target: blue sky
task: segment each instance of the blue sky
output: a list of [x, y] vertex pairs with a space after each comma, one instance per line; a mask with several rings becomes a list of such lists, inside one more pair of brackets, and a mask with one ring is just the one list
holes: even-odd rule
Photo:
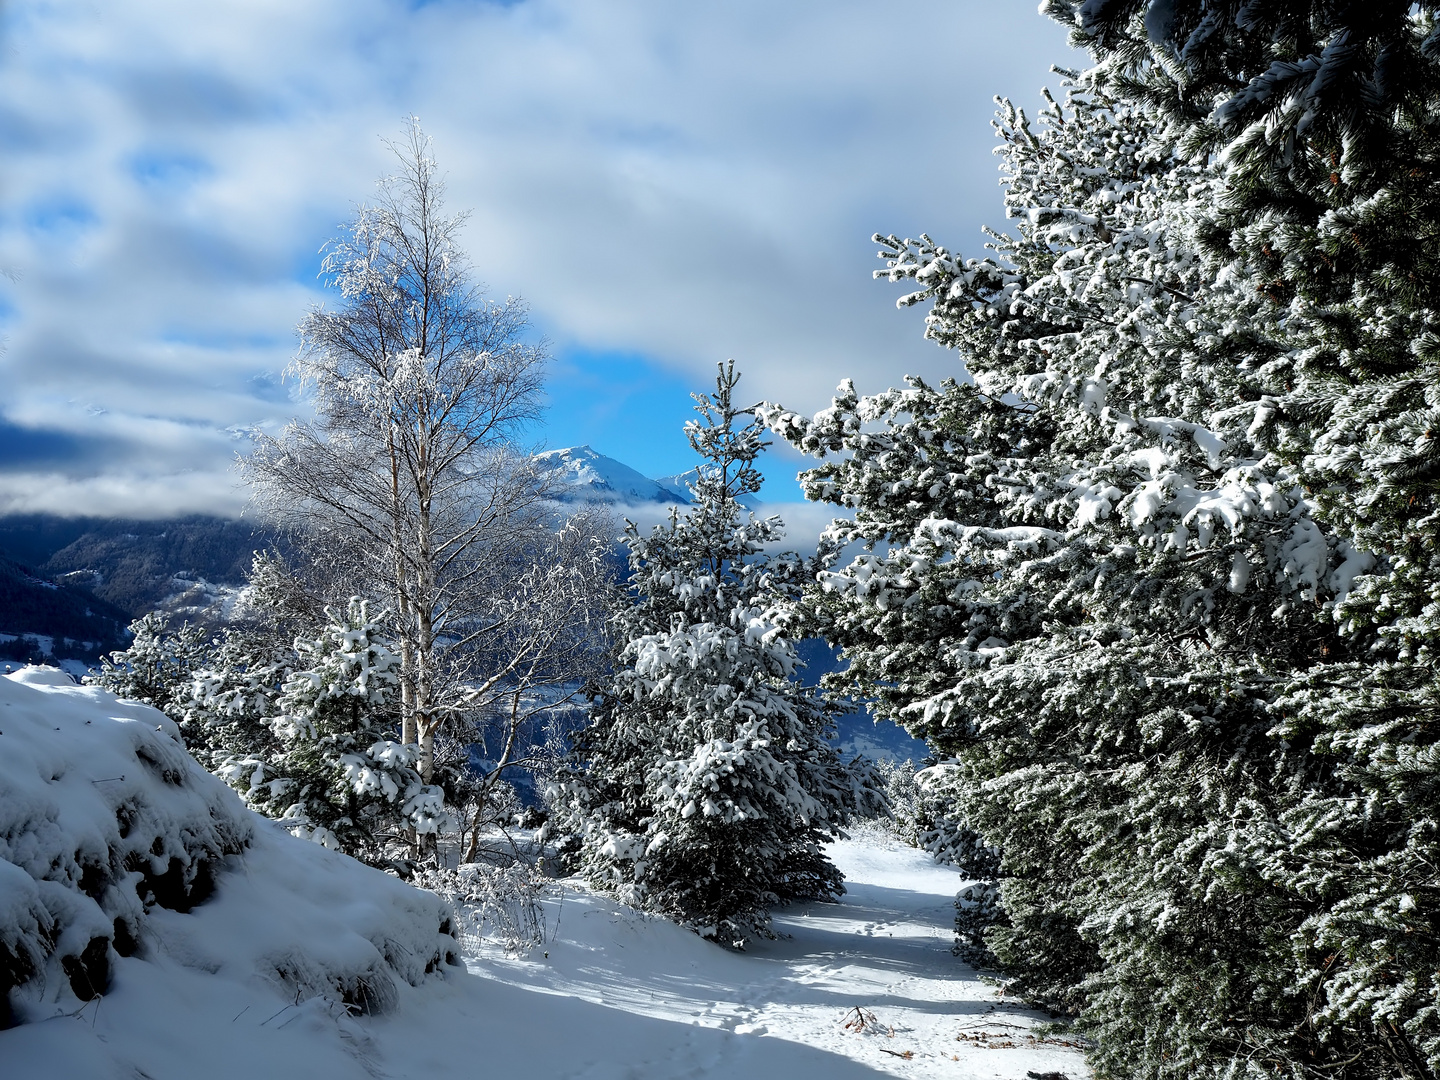
[[[317, 251], [388, 168], [381, 139], [397, 135], [404, 115], [419, 115], [448, 180], [451, 208], [473, 210], [465, 240], [478, 274], [496, 295], [523, 295], [555, 355], [548, 416], [531, 438], [550, 447], [586, 443], [653, 476], [691, 467], [681, 425], [690, 415], [689, 390], [708, 387], [717, 361], [735, 357], [748, 395], [814, 411], [847, 375], [864, 390], [957, 372], [955, 359], [921, 339], [921, 313], [895, 310], [896, 286], [872, 281], [874, 231], [931, 235], [959, 251], [978, 251], [982, 223], [1002, 224], [990, 120], [995, 93], [1032, 105], [1052, 63], [1076, 63], [1060, 31], [1025, 4], [961, 0], [736, 2], [307, 0], [140, 0], [98, 5], [82, 0], [12, 0], [0, 9], [0, 386], [0, 509], [157, 516], [193, 511], [236, 512], [245, 502], [229, 466], [252, 424], [274, 428], [305, 407], [281, 381], [299, 319], [321, 295]], [[773, 454], [767, 498], [796, 499], [793, 455]]]

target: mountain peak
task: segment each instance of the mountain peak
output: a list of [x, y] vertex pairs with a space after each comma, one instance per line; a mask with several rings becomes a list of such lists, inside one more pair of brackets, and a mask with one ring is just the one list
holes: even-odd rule
[[561, 501], [595, 501], [625, 504], [641, 503], [686, 504], [690, 501], [683, 488], [678, 490], [649, 478], [619, 461], [599, 453], [587, 444], [542, 452], [534, 457], [535, 462], [543, 470], [551, 473]]

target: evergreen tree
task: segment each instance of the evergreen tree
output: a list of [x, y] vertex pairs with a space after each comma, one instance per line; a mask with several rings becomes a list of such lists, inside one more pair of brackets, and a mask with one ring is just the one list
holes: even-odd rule
[[891, 279], [917, 282], [902, 304], [931, 302], [926, 334], [957, 349], [976, 380], [861, 397], [845, 383], [830, 410], [809, 419], [767, 408], [766, 421], [802, 450], [831, 459], [804, 477], [808, 496], [857, 510], [831, 532], [870, 550], [822, 574], [809, 603], [879, 707], [953, 759], [945, 777], [960, 819], [1003, 853], [998, 922], [977, 936], [994, 887], [962, 902], [962, 930], [1015, 974], [1024, 993], [1079, 1015], [1102, 1073], [1133, 1075], [1433, 1076], [1440, 1047], [1437, 970], [1433, 627], [1436, 623], [1433, 497], [1416, 410], [1435, 392], [1425, 369], [1429, 311], [1401, 305], [1384, 269], [1327, 278], [1325, 299], [1298, 274], [1277, 283], [1273, 259], [1325, 268], [1324, 243], [1357, 220], [1320, 214], [1303, 231], [1277, 214], [1237, 216], [1257, 171], [1242, 155], [1198, 155], [1181, 111], [1153, 107], [1169, 69], [1116, 54], [1075, 82], [1065, 109], [1049, 101], [1041, 130], [1002, 103], [1007, 202], [1017, 236], [992, 234], [993, 258], [962, 260], [932, 242], [881, 238]]
[[330, 624], [318, 636], [297, 638], [291, 657], [256, 651], [241, 634], [230, 637], [216, 667], [196, 674], [191, 717], [213, 730], [212, 769], [240, 792], [249, 806], [287, 826], [293, 833], [374, 863], [387, 862], [387, 846], [409, 831], [428, 836], [446, 824], [442, 790], [421, 781], [415, 745], [396, 742], [398, 657], [380, 641], [380, 627], [363, 600], [353, 599], [344, 614], [330, 612]]
[[192, 671], [206, 663], [214, 645], [203, 630], [188, 623], [173, 631], [161, 612], [151, 612], [132, 622], [128, 628], [131, 641], [128, 647], [101, 658], [99, 671], [85, 680], [122, 698], [147, 704], [159, 709], [176, 722], [183, 722]]
[[794, 899], [834, 897], [843, 891], [840, 874], [822, 848], [855, 811], [879, 798], [864, 773], [841, 762], [829, 742], [833, 710], [825, 696], [796, 682], [798, 662], [788, 606], [808, 568], [795, 554], [765, 556], [761, 550], [781, 536], [778, 518], [756, 519], [739, 501], [760, 488], [761, 478], [753, 463], [763, 448], [762, 427], [732, 401], [737, 377], [732, 363], [721, 368], [714, 397], [695, 395], [703, 421], [687, 424], [686, 435], [701, 459], [692, 508], [645, 535], [632, 523], [627, 528], [632, 600], [613, 620], [620, 648], [617, 670], [596, 700], [591, 725], [578, 736], [570, 771], [558, 782], [555, 801], [581, 840], [581, 869], [592, 882], [641, 907], [664, 914], [719, 942], [741, 947], [749, 936], [768, 933], [768, 909]]
[[237, 759], [266, 759], [282, 753], [284, 748], [271, 728], [271, 721], [280, 711], [280, 698], [285, 684], [299, 663], [293, 640], [287, 644], [257, 630], [229, 627], [222, 633], [208, 663], [195, 669], [185, 690], [184, 711], [181, 725], [192, 753], [211, 771], [219, 773], [226, 764]]
[[1440, 35], [1434, 2], [1356, 4], [1311, 0], [1262, 5], [1200, 0], [1188, 3], [1053, 4], [1053, 11], [1090, 38], [1097, 57], [1096, 76], [1147, 100], [1186, 147], [1209, 151], [1225, 164], [1227, 187], [1208, 217], [1201, 240], [1217, 270], [1267, 299], [1269, 323], [1285, 329], [1290, 349], [1272, 365], [1278, 385], [1264, 420], [1274, 454], [1293, 468], [1320, 525], [1349, 550], [1355, 586], [1322, 615], [1330, 639], [1318, 660], [1289, 670], [1270, 705], [1277, 736], [1317, 754], [1338, 784], [1306, 789], [1283, 817], [1287, 840], [1264, 863], [1266, 874], [1321, 902], [1295, 933], [1304, 986], [1317, 986], [1316, 1024], [1361, 1033], [1368, 1050], [1354, 1065], [1355, 1072], [1433, 1076], [1440, 1068], [1440, 931], [1434, 868], [1440, 855], [1440, 755], [1437, 751], [1437, 638], [1440, 634], [1440, 506], [1440, 349], [1440, 245]]

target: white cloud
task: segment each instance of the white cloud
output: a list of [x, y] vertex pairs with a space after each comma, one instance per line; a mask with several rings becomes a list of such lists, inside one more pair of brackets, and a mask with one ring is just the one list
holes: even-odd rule
[[222, 470], [173, 470], [155, 475], [132, 467], [99, 475], [78, 476], [65, 473], [17, 472], [0, 477], [0, 513], [45, 513], [63, 516], [92, 516], [140, 519], [165, 519], [200, 512], [240, 517], [248, 502], [248, 493]]
[[[112, 500], [174, 470], [173, 498], [194, 498], [193, 509], [232, 510], [229, 428], [281, 419], [293, 408], [273, 382], [293, 348], [292, 328], [317, 293], [315, 251], [387, 166], [380, 140], [413, 111], [434, 137], [454, 206], [475, 208], [467, 237], [478, 273], [496, 292], [525, 295], [541, 328], [560, 346], [641, 354], [708, 384], [715, 360], [734, 355], [754, 394], [818, 409], [843, 374], [873, 389], [913, 371], [931, 376], [953, 371], [954, 359], [920, 340], [920, 317], [894, 311], [895, 288], [871, 282], [873, 231], [928, 232], [955, 247], [979, 249], [978, 225], [999, 218], [989, 99], [998, 91], [1032, 101], [1051, 61], [1068, 59], [1059, 28], [1010, 6], [918, 0], [903, 5], [854, 0], [706, 4], [532, 0], [510, 5], [454, 1], [416, 7], [383, 0], [212, 0], [138, 0], [101, 6], [75, 0], [11, 0], [2, 17], [8, 61], [0, 68], [1, 264], [20, 278], [3, 286], [5, 420], [76, 436], [120, 440], [99, 479], [63, 481], [75, 499]], [[56, 501], [28, 478], [0, 475], [0, 499]]]

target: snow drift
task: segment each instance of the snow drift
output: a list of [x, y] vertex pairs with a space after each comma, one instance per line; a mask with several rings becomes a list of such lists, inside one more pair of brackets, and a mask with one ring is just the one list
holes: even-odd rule
[[0, 679], [0, 1027], [72, 1009], [106, 992], [120, 957], [143, 959], [159, 950], [187, 966], [261, 979], [295, 1002], [322, 995], [357, 1011], [381, 1011], [394, 1001], [397, 977], [414, 985], [443, 962], [459, 962], [448, 908], [442, 900], [291, 835], [245, 809], [236, 794], [189, 757], [175, 725], [159, 711], [75, 684], [59, 669], [30, 667]]

